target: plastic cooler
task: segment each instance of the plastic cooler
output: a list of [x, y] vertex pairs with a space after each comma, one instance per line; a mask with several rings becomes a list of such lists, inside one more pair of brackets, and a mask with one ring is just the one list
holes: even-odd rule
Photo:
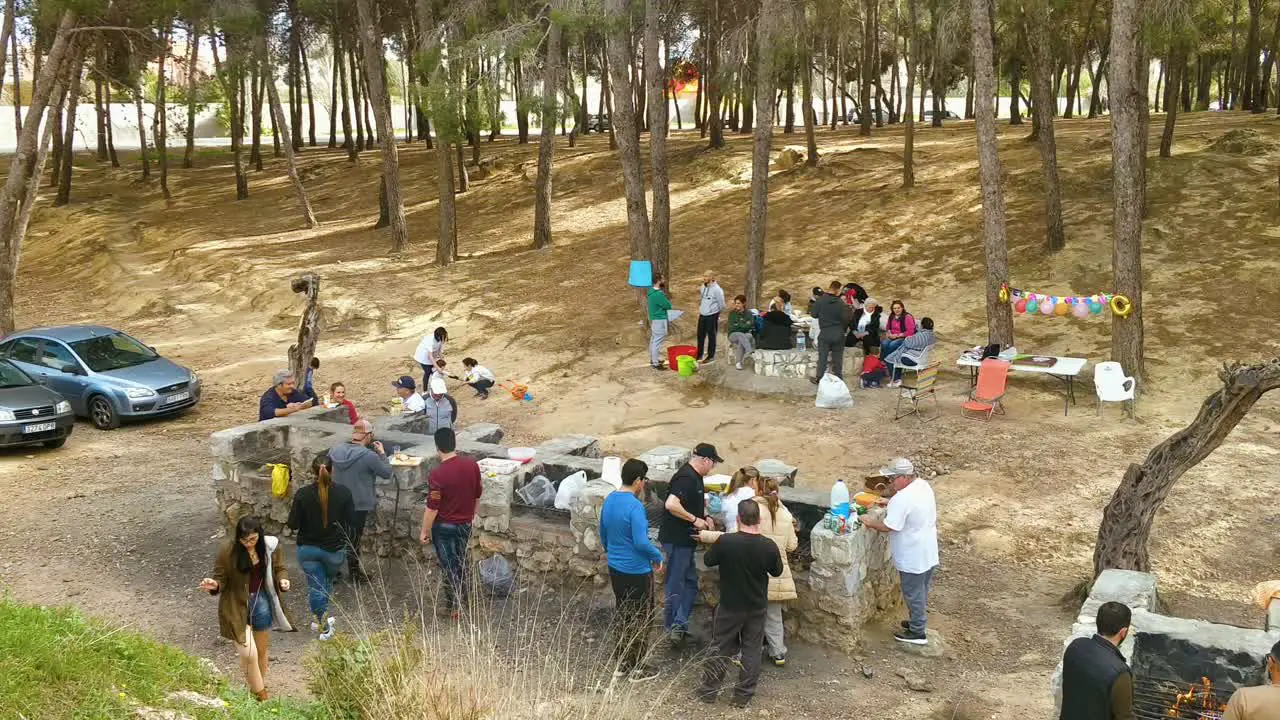
[[679, 357], [686, 356], [696, 359], [697, 351], [696, 346], [682, 345], [676, 345], [668, 347], [668, 365], [672, 371], [678, 371], [679, 367]]

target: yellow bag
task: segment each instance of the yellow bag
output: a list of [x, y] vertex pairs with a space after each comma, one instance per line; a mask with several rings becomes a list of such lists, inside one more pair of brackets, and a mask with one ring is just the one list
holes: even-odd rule
[[288, 464], [272, 464], [272, 494], [277, 498], [283, 499], [287, 496], [289, 487], [290, 475]]

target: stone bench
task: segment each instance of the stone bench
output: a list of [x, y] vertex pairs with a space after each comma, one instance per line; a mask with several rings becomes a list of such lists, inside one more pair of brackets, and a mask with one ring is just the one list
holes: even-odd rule
[[[758, 350], [753, 351], [750, 356], [755, 374], [768, 377], [793, 378], [816, 378], [818, 362], [818, 353], [815, 349], [797, 350]], [[859, 348], [846, 348], [843, 357], [843, 372], [846, 379], [854, 378], [861, 372], [862, 354]]]

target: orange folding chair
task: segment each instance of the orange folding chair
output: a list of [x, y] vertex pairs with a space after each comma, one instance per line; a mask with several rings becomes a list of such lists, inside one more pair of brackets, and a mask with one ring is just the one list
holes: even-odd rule
[[1001, 400], [1005, 395], [1007, 379], [1010, 363], [993, 358], [989, 358], [982, 361], [978, 374], [976, 386], [971, 390], [970, 399], [961, 405], [962, 415], [969, 417], [977, 417], [978, 415], [967, 415], [966, 411], [980, 415], [982, 419], [989, 420], [994, 413], [1006, 414]]

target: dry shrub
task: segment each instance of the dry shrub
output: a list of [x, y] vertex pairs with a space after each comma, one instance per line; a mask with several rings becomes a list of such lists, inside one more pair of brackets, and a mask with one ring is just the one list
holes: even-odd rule
[[373, 614], [367, 611], [366, 600], [378, 598], [377, 588], [361, 597], [362, 611], [357, 626], [376, 628], [318, 644], [308, 663], [311, 673], [310, 690], [338, 717], [365, 720], [585, 720], [628, 720], [649, 717], [668, 704], [674, 691], [691, 686], [692, 680], [679, 681], [680, 676], [692, 668], [664, 666], [660, 678], [641, 684], [612, 679], [612, 652], [616, 644], [604, 631], [613, 612], [594, 600], [596, 593], [543, 593], [526, 589], [504, 600], [484, 600], [478, 590], [460, 622], [436, 614], [430, 591], [419, 592], [417, 617], [404, 618], [403, 605], [382, 595]]
[[1255, 130], [1251, 128], [1238, 128], [1227, 131], [1210, 143], [1210, 149], [1217, 152], [1245, 155], [1263, 155], [1276, 150], [1276, 144], [1272, 141], [1263, 137]]

